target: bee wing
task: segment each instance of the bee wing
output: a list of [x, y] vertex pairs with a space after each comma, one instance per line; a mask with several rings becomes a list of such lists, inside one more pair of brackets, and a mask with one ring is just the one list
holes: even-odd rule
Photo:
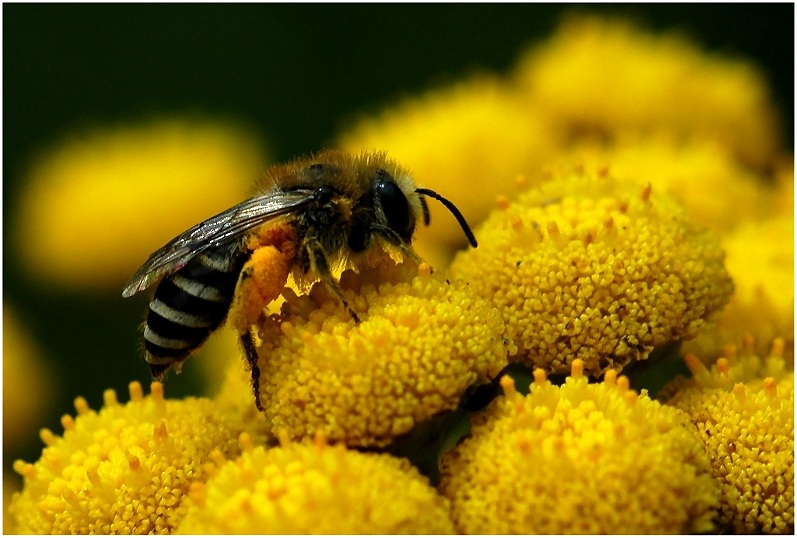
[[151, 255], [128, 282], [122, 293], [123, 297], [129, 297], [147, 288], [164, 276], [174, 273], [194, 257], [205, 250], [231, 240], [256, 227], [270, 220], [289, 213], [313, 200], [313, 190], [295, 190], [286, 192], [276, 191], [249, 199], [198, 224], [172, 240]]

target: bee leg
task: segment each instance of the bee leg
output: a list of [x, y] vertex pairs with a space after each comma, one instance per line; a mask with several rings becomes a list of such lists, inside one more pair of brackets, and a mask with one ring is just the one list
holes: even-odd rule
[[279, 296], [286, 282], [293, 260], [293, 252], [286, 249], [281, 250], [273, 246], [269, 245], [260, 247], [253, 251], [249, 259], [244, 265], [239, 276], [231, 306], [228, 315], [227, 320], [238, 332], [245, 355], [251, 371], [253, 389], [258, 410], [264, 411], [260, 400], [260, 371], [257, 352], [252, 333], [252, 327], [263, 314], [264, 309], [268, 304]]
[[260, 371], [258, 363], [258, 353], [252, 335], [251, 331], [247, 330], [246, 332], [240, 335], [240, 340], [251, 370], [252, 384], [256, 406], [259, 411], [264, 411], [260, 397]]
[[313, 242], [307, 246], [307, 254], [311, 261], [311, 265], [329, 290], [334, 294], [349, 313], [356, 324], [360, 324], [360, 318], [350, 306], [344, 297], [336, 281], [331, 273], [326, 255], [320, 244]]

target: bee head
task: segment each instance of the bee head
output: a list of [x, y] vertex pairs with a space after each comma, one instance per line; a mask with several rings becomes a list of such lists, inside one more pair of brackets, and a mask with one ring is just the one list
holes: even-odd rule
[[424, 197], [427, 196], [439, 201], [448, 209], [457, 220], [471, 245], [476, 248], [477, 242], [465, 218], [454, 204], [437, 193], [429, 189], [416, 188], [411, 184], [411, 180], [403, 181], [401, 177], [395, 179], [385, 170], [377, 167], [372, 185], [372, 191], [375, 204], [381, 210], [386, 225], [405, 242], [410, 243], [415, 227], [416, 219], [422, 214], [424, 224], [429, 226], [430, 218], [429, 210]]

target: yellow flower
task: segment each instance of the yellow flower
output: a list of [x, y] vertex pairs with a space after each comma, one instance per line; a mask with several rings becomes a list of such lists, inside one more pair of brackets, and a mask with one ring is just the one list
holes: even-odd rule
[[107, 286], [121, 289], [125, 281], [150, 254], [173, 237], [198, 222], [241, 201], [252, 183], [261, 173], [263, 158], [249, 133], [231, 125], [176, 119], [171, 119], [115, 129], [102, 129], [69, 139], [37, 160], [29, 173], [17, 217], [16, 244], [26, 268], [36, 277], [59, 284], [91, 289]]
[[503, 324], [497, 312], [472, 295], [462, 282], [444, 280], [423, 264], [420, 269], [409, 263], [401, 265], [389, 260], [362, 269], [360, 273], [344, 272], [339, 283], [343, 295], [362, 321], [357, 325], [336, 296], [330, 294], [323, 284], [317, 283], [309, 294], [298, 296], [290, 290], [284, 291], [285, 302], [280, 316], [270, 315], [260, 327], [260, 396], [267, 420], [271, 422], [275, 432], [284, 429], [292, 439], [305, 438], [322, 431], [330, 440], [353, 446], [384, 446], [394, 438], [411, 430], [413, 426], [439, 412], [454, 409], [467, 388], [497, 374], [506, 364], [507, 348], [502, 340]]
[[715, 142], [705, 140], [679, 141], [670, 133], [658, 131], [655, 135], [618, 137], [615, 143], [584, 141], [558, 159], [563, 162], [578, 163], [588, 170], [607, 169], [613, 177], [625, 181], [635, 181], [641, 185], [649, 183], [656, 192], [665, 192], [678, 198], [694, 221], [719, 233], [731, 230], [746, 220], [770, 215], [772, 202], [775, 192], [765, 177], [754, 173], [740, 163], [724, 148]]
[[50, 406], [52, 399], [54, 386], [52, 373], [42, 358], [41, 353], [31, 335], [27, 334], [16, 313], [8, 304], [4, 302], [3, 307], [3, 438], [4, 452], [8, 453], [10, 447], [24, 444], [36, 431], [36, 424], [41, 423], [43, 414]]
[[475, 232], [481, 241], [480, 248], [459, 254], [450, 268], [453, 275], [468, 281], [472, 291], [499, 309], [506, 325], [506, 334], [522, 352], [513, 360], [542, 368], [548, 372], [566, 373], [574, 359], [581, 358], [589, 374], [597, 374], [609, 368], [620, 369], [633, 360], [644, 360], [654, 348], [695, 335], [705, 319], [714, 317], [732, 293], [732, 284], [723, 266], [723, 252], [711, 234], [688, 219], [682, 207], [672, 198], [632, 182], [621, 182], [610, 177], [576, 173], [556, 173], [553, 179], [493, 213]]
[[536, 369], [530, 393], [524, 397], [515, 391], [514, 382], [506, 376], [501, 383], [506, 396], [493, 402], [472, 428], [471, 435], [443, 459], [441, 492], [452, 501], [452, 515], [458, 531], [469, 534], [625, 534], [710, 532], [718, 501], [718, 488], [710, 476], [708, 459], [696, 437], [684, 426], [688, 418], [682, 413], [629, 390], [628, 379], [609, 370], [602, 384], [588, 384], [581, 360], [575, 360], [571, 375], [560, 388], [550, 384], [542, 370]]
[[719, 141], [747, 163], [762, 167], [772, 162], [779, 148], [775, 113], [764, 77], [753, 64], [705, 53], [689, 40], [674, 34], [654, 35], [634, 26], [627, 21], [589, 16], [578, 16], [567, 19], [549, 41], [535, 48], [521, 62], [516, 74], [519, 84], [525, 88], [530, 109], [547, 119], [561, 138], [593, 134], [612, 137], [624, 132], [645, 133], [664, 128], [683, 136]]
[[238, 459], [224, 463], [204, 485], [195, 487], [187, 501], [188, 511], [177, 532], [183, 534], [453, 534], [453, 528], [448, 511], [448, 504], [407, 461], [386, 455], [360, 453], [340, 445], [330, 446], [320, 440], [313, 444], [286, 444], [270, 449], [249, 446]]
[[783, 340], [776, 340], [768, 357], [760, 357], [754, 353], [752, 343], [748, 338], [738, 358], [733, 348], [727, 348], [727, 357], [720, 358], [709, 372], [696, 356], [687, 353], [686, 362], [695, 375], [693, 379], [683, 382], [668, 404], [684, 410], [691, 416], [694, 427], [711, 457], [712, 472], [722, 488], [720, 522], [739, 534], [760, 533], [794, 534], [794, 371], [786, 366], [783, 356]]
[[[521, 172], [536, 171], [551, 151], [552, 141], [542, 124], [519, 109], [526, 106], [498, 80], [482, 77], [450, 87], [436, 90], [387, 110], [375, 119], [365, 119], [340, 138], [339, 147], [354, 152], [374, 148], [388, 148], [391, 157], [410, 167], [417, 184], [435, 190], [455, 203], [470, 223], [474, 226], [487, 215], [498, 195], [513, 195], [517, 190], [516, 180]], [[467, 244], [457, 223], [431, 206], [433, 226], [417, 231], [416, 247], [420, 254], [436, 265], [446, 265], [455, 250]]]
[[780, 214], [769, 219], [744, 222], [723, 237], [721, 242], [726, 252], [726, 266], [735, 283], [735, 292], [726, 309], [717, 320], [716, 326], [710, 326], [693, 341], [685, 344], [684, 349], [697, 354], [710, 362], [719, 357], [722, 343], [734, 340], [738, 334], [751, 333], [760, 345], [757, 353], [766, 353], [766, 348], [778, 335], [789, 335], [786, 342], [787, 354], [794, 355], [794, 223], [793, 214]]
[[172, 530], [183, 516], [182, 500], [192, 482], [204, 478], [204, 467], [215, 451], [227, 457], [237, 455], [239, 450], [237, 438], [241, 432], [254, 430], [258, 426], [245, 424], [237, 412], [221, 411], [211, 400], [193, 398], [177, 401], [163, 399], [162, 384], [153, 383], [151, 395], [144, 397], [141, 385], [136, 382], [130, 384], [131, 401], [125, 405], [118, 404], [114, 390], [104, 392], [105, 405], [99, 413], [91, 410], [83, 398], [76, 399], [77, 418], [66, 415], [61, 419], [66, 432], [59, 438], [47, 429], [42, 430], [41, 437], [47, 446], [36, 463], [15, 462], [14, 469], [25, 478], [23, 491], [15, 496], [10, 508], [19, 532], [39, 534], [131, 534], [164, 533]]

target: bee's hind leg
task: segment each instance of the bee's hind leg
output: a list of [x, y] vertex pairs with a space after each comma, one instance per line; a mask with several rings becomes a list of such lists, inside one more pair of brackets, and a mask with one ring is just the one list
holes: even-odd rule
[[260, 397], [260, 370], [258, 362], [258, 352], [250, 329], [240, 335], [240, 340], [246, 356], [251, 372], [252, 385], [256, 406], [259, 411], [264, 411]]
[[253, 327], [262, 319], [264, 308], [279, 296], [288, 277], [293, 258], [293, 251], [286, 248], [279, 249], [271, 245], [258, 247], [252, 252], [249, 259], [241, 270], [227, 320], [237, 331], [252, 375], [252, 383], [257, 409], [263, 411], [260, 395], [260, 372], [257, 347], [252, 333]]

